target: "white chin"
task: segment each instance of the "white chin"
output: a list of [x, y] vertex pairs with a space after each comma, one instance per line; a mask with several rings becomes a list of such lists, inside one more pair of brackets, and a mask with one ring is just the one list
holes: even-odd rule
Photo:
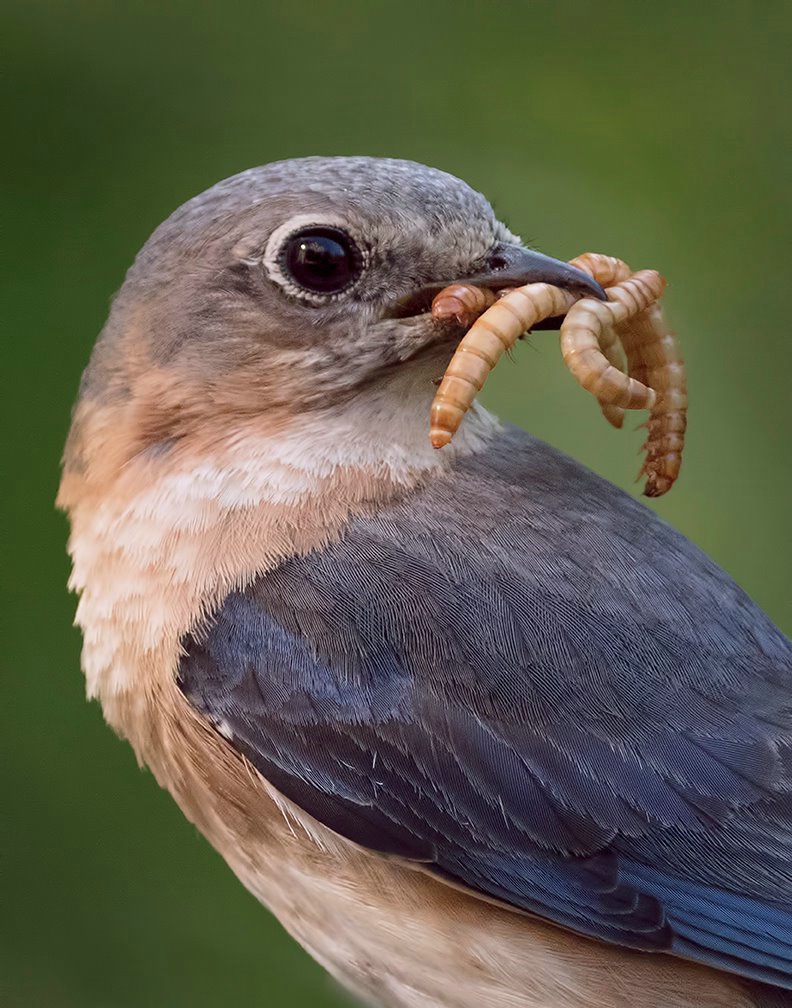
[[430, 409], [436, 388], [435, 381], [441, 377], [454, 349], [454, 343], [441, 344], [390, 370], [380, 379], [362, 387], [354, 398], [301, 418], [280, 441], [277, 450], [280, 460], [317, 476], [326, 476], [337, 467], [359, 468], [389, 477], [399, 484], [411, 484], [429, 470], [446, 467], [454, 458], [482, 450], [501, 429], [497, 419], [480, 406], [474, 405], [464, 420], [451, 445], [437, 451], [429, 442]]

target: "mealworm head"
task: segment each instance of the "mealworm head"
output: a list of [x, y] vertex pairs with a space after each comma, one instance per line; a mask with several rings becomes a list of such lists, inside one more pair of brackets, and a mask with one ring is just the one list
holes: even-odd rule
[[615, 428], [622, 429], [625, 416], [625, 411], [623, 407], [612, 405], [606, 402], [600, 402], [601, 411], [606, 420]]
[[461, 326], [468, 327], [480, 315], [496, 301], [496, 294], [489, 289], [465, 284], [454, 284], [445, 288], [436, 295], [432, 302], [431, 313], [433, 318], [438, 321], [453, 319]]

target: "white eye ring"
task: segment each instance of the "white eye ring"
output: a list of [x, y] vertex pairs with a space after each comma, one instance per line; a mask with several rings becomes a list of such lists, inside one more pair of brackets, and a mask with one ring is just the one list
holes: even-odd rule
[[[266, 244], [261, 262], [269, 278], [282, 289], [288, 296], [305, 303], [323, 305], [343, 297], [356, 285], [368, 266], [370, 256], [367, 247], [349, 226], [347, 222], [337, 217], [319, 217], [307, 214], [298, 214], [286, 221], [272, 232]], [[323, 229], [337, 229], [346, 233], [354, 243], [360, 256], [361, 269], [359, 275], [344, 289], [336, 293], [318, 293], [307, 290], [295, 282], [284, 270], [282, 264], [282, 250], [288, 239], [297, 232], [312, 227]]]

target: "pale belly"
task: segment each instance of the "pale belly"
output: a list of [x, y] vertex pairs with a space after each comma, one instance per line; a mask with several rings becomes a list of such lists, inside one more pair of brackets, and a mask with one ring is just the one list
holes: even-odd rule
[[[128, 708], [139, 716], [112, 719], [184, 811], [225, 859], [241, 881], [333, 977], [375, 1008], [757, 1008], [736, 978], [666, 955], [634, 952], [586, 939], [453, 887], [417, 869], [363, 849], [333, 833], [284, 799], [210, 726], [193, 711], [171, 683], [144, 708]], [[105, 714], [122, 715], [123, 709], [105, 706]]]
[[[672, 957], [627, 951], [579, 937], [456, 890], [416, 870], [362, 851], [326, 831], [325, 843], [312, 824], [312, 837], [294, 835], [294, 858], [278, 859], [277, 871], [250, 872], [250, 867], [234, 866], [242, 881], [278, 918], [299, 943], [343, 985], [368, 1004], [382, 1008], [753, 1008], [738, 982], [725, 975]], [[304, 850], [306, 838], [313, 849]]]

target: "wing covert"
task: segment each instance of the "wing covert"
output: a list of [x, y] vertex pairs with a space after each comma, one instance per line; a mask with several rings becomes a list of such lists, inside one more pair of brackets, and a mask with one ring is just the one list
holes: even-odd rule
[[545, 446], [511, 433], [496, 450], [375, 516], [353, 520], [342, 540], [319, 553], [293, 559], [227, 599], [206, 632], [186, 639], [180, 686], [196, 708], [231, 730], [234, 743], [278, 790], [331, 829], [371, 849], [416, 861], [477, 891], [590, 936], [640, 949], [667, 950], [779, 985], [792, 986], [792, 728], [789, 643], [718, 568], [640, 505]]

